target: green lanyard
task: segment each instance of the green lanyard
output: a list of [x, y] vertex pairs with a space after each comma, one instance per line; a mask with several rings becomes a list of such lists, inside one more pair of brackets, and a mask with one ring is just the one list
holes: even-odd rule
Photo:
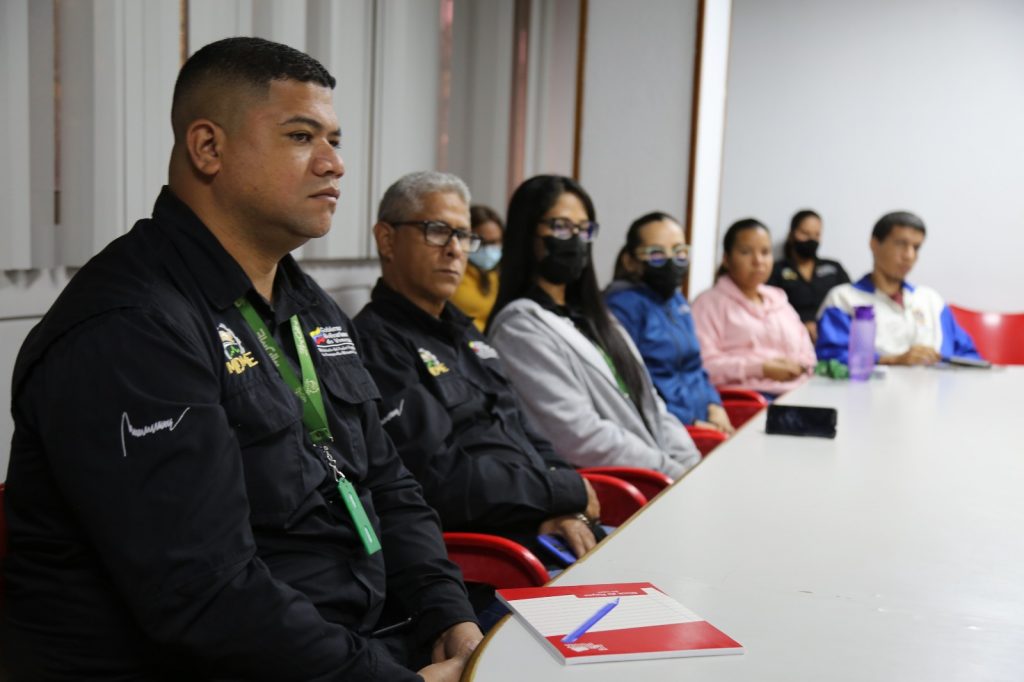
[[624, 397], [629, 398], [628, 388], [621, 376], [617, 370], [612, 359], [602, 347], [596, 343], [593, 344], [603, 357], [613, 376], [621, 393]]
[[286, 384], [302, 402], [303, 412], [302, 420], [314, 445], [321, 448], [328, 465], [336, 480], [339, 493], [356, 527], [368, 555], [372, 555], [381, 549], [381, 545], [353, 485], [339, 468], [329, 446], [333, 439], [327, 422], [324, 404], [317, 375], [297, 317], [293, 315], [290, 319], [293, 340], [298, 357], [302, 377], [300, 381], [264, 322], [248, 300], [244, 296], [235, 301], [236, 306], [259, 341]]

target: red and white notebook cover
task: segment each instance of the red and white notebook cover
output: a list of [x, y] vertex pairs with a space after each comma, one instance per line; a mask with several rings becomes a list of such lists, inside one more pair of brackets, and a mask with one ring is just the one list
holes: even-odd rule
[[[532, 630], [559, 654], [565, 664], [623, 660], [732, 654], [744, 653], [743, 646], [650, 583], [618, 583], [572, 586], [502, 589], [496, 595]], [[604, 605], [618, 597], [619, 604], [573, 643], [562, 643], [562, 638], [576, 629]]]

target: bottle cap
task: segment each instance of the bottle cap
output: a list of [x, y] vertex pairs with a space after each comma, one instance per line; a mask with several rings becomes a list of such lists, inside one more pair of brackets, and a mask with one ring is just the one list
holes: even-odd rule
[[860, 320], [873, 320], [874, 318], [873, 306], [855, 306], [854, 311], [854, 318]]

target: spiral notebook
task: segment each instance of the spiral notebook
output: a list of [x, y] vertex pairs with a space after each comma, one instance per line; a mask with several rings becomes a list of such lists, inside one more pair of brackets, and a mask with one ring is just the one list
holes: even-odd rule
[[[497, 591], [498, 598], [566, 664], [659, 658], [735, 654], [744, 653], [742, 645], [650, 583], [620, 583], [572, 586], [502, 589]], [[589, 627], [575, 638], [570, 637], [589, 623]], [[567, 635], [573, 641], [563, 642]]]

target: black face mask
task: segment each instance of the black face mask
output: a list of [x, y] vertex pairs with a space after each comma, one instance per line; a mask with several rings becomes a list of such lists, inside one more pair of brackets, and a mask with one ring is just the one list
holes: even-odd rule
[[567, 240], [561, 240], [551, 236], [546, 236], [542, 238], [548, 254], [538, 264], [538, 273], [546, 280], [554, 284], [568, 284], [574, 282], [579, 278], [589, 261], [588, 244], [581, 241], [577, 235]]
[[662, 298], [666, 300], [672, 297], [675, 292], [679, 290], [680, 286], [688, 271], [688, 265], [678, 265], [673, 258], [660, 267], [655, 267], [645, 262], [641, 280]]
[[820, 243], [816, 240], [807, 240], [805, 241], [793, 241], [793, 250], [801, 259], [811, 259], [816, 258], [816, 253]]

